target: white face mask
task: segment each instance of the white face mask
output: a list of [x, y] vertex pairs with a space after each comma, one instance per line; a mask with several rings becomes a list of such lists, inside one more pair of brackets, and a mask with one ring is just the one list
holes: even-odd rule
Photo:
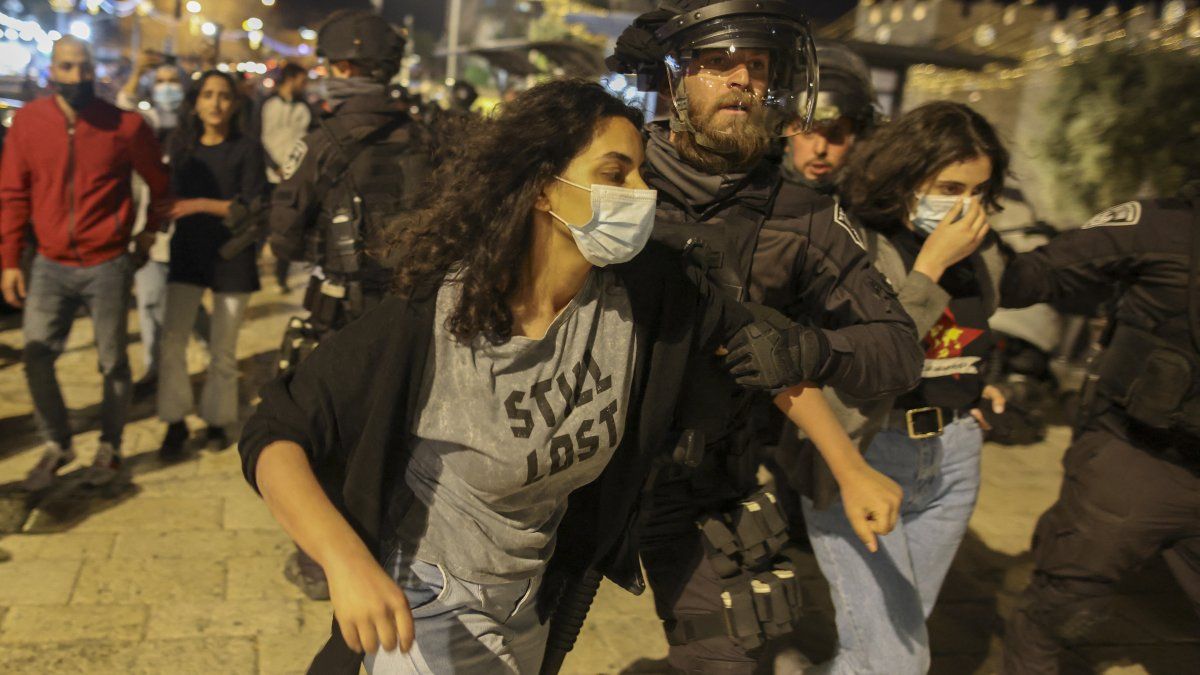
[[[932, 233], [951, 210], [961, 197], [957, 196], [942, 196], [925, 194], [918, 197], [916, 208], [909, 216], [910, 222], [919, 233], [927, 236]], [[970, 208], [972, 197], [965, 197], [963, 201], [960, 217]]]
[[177, 111], [183, 103], [185, 96], [184, 88], [179, 82], [160, 82], [153, 85], [151, 97], [155, 107], [161, 110], [172, 112]]
[[645, 246], [653, 229], [658, 191], [650, 189], [633, 189], [602, 185], [594, 185], [588, 188], [557, 176], [556, 180], [591, 193], [592, 218], [588, 223], [574, 226], [550, 210], [550, 215], [564, 224], [572, 235], [583, 257], [592, 264], [599, 267], [627, 262], [637, 255]]

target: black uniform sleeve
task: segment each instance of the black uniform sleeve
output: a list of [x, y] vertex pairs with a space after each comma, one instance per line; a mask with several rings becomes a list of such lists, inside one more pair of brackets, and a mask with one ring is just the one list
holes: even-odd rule
[[824, 330], [832, 355], [818, 382], [858, 399], [871, 400], [901, 394], [919, 383], [924, 358], [913, 322], [900, 304], [890, 284], [872, 264], [845, 212], [831, 200], [812, 211], [806, 244], [800, 248], [794, 268], [800, 293], [792, 313], [793, 319], [810, 321]]
[[1146, 222], [1092, 227], [1060, 234], [1047, 244], [1033, 251], [1015, 256], [1007, 265], [1001, 282], [1000, 301], [1002, 307], [1018, 308], [1045, 302], [1051, 303], [1066, 300], [1093, 305], [1101, 302], [1112, 294], [1114, 284], [1129, 277], [1135, 270], [1144, 250], [1141, 240], [1150, 234]]
[[284, 259], [295, 260], [303, 253], [306, 231], [312, 226], [318, 206], [314, 192], [319, 173], [319, 159], [323, 145], [320, 133], [309, 134], [304, 143], [308, 149], [295, 171], [281, 182], [272, 193], [268, 240], [275, 255]]

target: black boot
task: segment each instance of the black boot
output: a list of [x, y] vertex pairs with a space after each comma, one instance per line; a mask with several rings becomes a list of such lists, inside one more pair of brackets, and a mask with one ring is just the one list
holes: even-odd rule
[[162, 444], [159, 450], [159, 454], [162, 459], [169, 461], [177, 460], [182, 456], [185, 444], [189, 436], [189, 431], [184, 421], [174, 422], [169, 424]]
[[214, 426], [207, 429], [206, 436], [206, 443], [207, 449], [214, 452], [226, 449], [230, 444], [228, 436], [223, 428]]

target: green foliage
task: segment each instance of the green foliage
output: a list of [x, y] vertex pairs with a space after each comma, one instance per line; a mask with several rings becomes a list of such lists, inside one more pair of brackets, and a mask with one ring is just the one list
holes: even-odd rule
[[1099, 51], [1063, 70], [1060, 86], [1048, 99], [1044, 160], [1066, 204], [1079, 218], [1105, 207], [1145, 195], [1171, 195], [1180, 187], [1189, 166], [1194, 170], [1200, 162], [1200, 60], [1181, 51], [1136, 53], [1129, 50]]

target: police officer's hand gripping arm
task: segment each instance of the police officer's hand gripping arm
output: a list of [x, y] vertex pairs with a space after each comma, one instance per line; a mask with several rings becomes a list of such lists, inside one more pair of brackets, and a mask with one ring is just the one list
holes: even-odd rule
[[795, 266], [799, 294], [789, 315], [818, 317], [822, 331], [829, 344], [829, 354], [815, 382], [860, 400], [875, 400], [901, 394], [913, 388], [919, 382], [924, 358], [913, 321], [903, 309], [886, 278], [874, 267], [846, 215], [840, 207], [830, 202], [828, 209], [814, 213], [806, 245], [800, 250]]
[[731, 339], [725, 359], [726, 366], [739, 384], [750, 389], [767, 389], [775, 392], [774, 403], [814, 444], [830, 468], [841, 490], [844, 507], [852, 528], [870, 552], [878, 551], [876, 536], [888, 534], [895, 527], [903, 494], [897, 483], [872, 467], [865, 461], [820, 390], [813, 382], [828, 357], [829, 346], [821, 330], [792, 323], [782, 315], [766, 308], [755, 307], [759, 321], [742, 329]]

